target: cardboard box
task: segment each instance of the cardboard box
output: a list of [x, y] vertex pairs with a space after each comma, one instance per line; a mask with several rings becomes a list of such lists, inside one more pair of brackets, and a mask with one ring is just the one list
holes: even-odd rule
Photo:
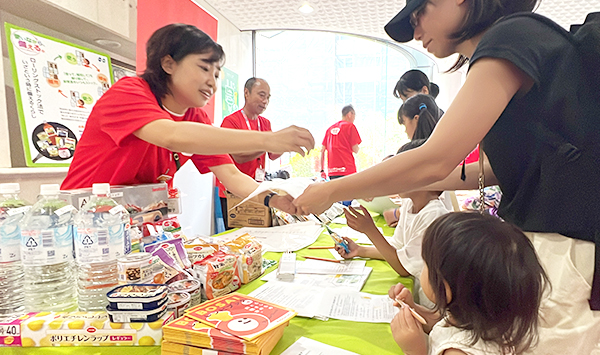
[[233, 207], [240, 203], [243, 199], [234, 195], [229, 192], [226, 192], [227, 200], [227, 206], [228, 214], [227, 218], [228, 222], [228, 227], [232, 228], [243, 227], [270, 227], [272, 222], [271, 213], [271, 209], [255, 201], [248, 201], [236, 207]]

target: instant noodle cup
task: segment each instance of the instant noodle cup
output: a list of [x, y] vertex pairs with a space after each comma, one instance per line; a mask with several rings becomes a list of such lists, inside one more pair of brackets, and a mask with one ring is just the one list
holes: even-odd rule
[[173, 311], [174, 313], [174, 317], [177, 318], [183, 315], [185, 310], [190, 307], [191, 297], [188, 292], [182, 291], [177, 291], [175, 292], [169, 293], [168, 298], [169, 296], [168, 310]]

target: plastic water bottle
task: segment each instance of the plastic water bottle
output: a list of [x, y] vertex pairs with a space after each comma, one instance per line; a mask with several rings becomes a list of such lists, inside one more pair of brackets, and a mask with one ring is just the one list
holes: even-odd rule
[[79, 309], [83, 311], [104, 310], [108, 303], [106, 293], [118, 285], [117, 259], [125, 254], [127, 249], [126, 245], [128, 240], [126, 234], [126, 228], [129, 224], [129, 214], [125, 208], [109, 197], [110, 189], [110, 184], [93, 184], [92, 189], [93, 195], [88, 203], [84, 205], [75, 220], [76, 235], [75, 240], [75, 249], [78, 272], [78, 287]]
[[49, 184], [40, 186], [40, 196], [37, 201], [21, 220], [21, 258], [25, 274], [24, 283], [25, 308], [27, 312], [38, 311], [72, 311], [77, 309], [77, 298], [75, 272], [75, 265], [73, 255], [73, 229], [72, 225], [73, 217], [76, 213], [76, 209], [65, 200], [60, 198], [58, 184]]
[[0, 317], [11, 316], [17, 315], [24, 312], [23, 279], [23, 270], [21, 262], [20, 254], [21, 232], [19, 227], [19, 223], [25, 214], [32, 206], [28, 203], [20, 198], [19, 199], [20, 185], [17, 183], [0, 184]]

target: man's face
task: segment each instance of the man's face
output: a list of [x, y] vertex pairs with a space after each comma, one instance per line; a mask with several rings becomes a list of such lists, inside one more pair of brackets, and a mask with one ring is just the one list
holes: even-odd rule
[[247, 89], [244, 90], [245, 100], [245, 105], [248, 110], [252, 113], [258, 115], [262, 114], [266, 109], [269, 103], [270, 97], [270, 88], [268, 84], [264, 81], [259, 79], [255, 83], [250, 91]]

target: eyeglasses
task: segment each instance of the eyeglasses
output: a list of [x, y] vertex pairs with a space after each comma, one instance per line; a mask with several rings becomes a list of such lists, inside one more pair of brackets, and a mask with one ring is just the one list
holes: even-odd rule
[[420, 17], [423, 13], [427, 4], [427, 0], [418, 8], [410, 14], [409, 20], [410, 24], [414, 30], [418, 25], [418, 21]]

